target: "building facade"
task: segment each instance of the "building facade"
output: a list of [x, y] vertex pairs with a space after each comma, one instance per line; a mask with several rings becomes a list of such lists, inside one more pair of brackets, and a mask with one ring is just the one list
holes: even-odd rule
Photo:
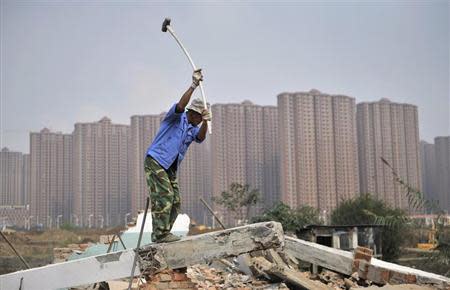
[[1, 228], [6, 227], [4, 226], [11, 227], [15, 227], [24, 229], [28, 227], [28, 223], [30, 214], [29, 210], [29, 206], [23, 205], [0, 205], [0, 224]]
[[281, 161], [280, 166], [280, 178], [281, 200], [293, 208], [305, 205], [313, 206], [327, 215], [338, 205], [341, 200], [355, 197], [359, 191], [357, 145], [355, 115], [355, 99], [347, 96], [323, 94], [315, 89], [308, 92], [286, 93], [278, 94], [278, 107]]
[[[212, 106], [212, 113], [214, 120], [213, 134], [211, 140], [211, 157], [213, 182], [212, 187], [213, 196], [218, 196], [224, 191], [228, 190], [232, 183], [248, 184], [251, 189], [259, 189], [262, 201], [251, 214], [255, 214], [265, 207], [270, 207], [278, 199], [279, 191], [279, 172], [278, 161], [279, 157], [278, 142], [278, 113], [276, 107], [268, 106], [267, 107], [255, 105], [248, 101], [238, 104], [216, 104]], [[215, 206], [226, 223], [231, 224], [237, 221], [221, 207]]]
[[438, 176], [436, 158], [435, 145], [422, 141], [420, 142], [421, 158], [421, 162], [422, 184], [422, 191], [426, 199], [431, 201], [435, 201], [439, 200], [437, 181], [437, 174]]
[[22, 192], [21, 200], [19, 204], [24, 205], [29, 205], [30, 203], [30, 195], [31, 179], [30, 154], [23, 154], [23, 158], [22, 177]]
[[394, 176], [391, 169], [383, 162], [381, 157], [388, 162], [402, 179], [416, 189], [421, 191], [422, 181], [420, 159], [418, 119], [417, 107], [413, 105], [396, 103], [391, 102], [387, 99], [383, 99], [377, 102], [365, 103], [359, 103], [357, 107], [357, 120], [359, 151], [360, 184], [361, 192], [373, 194], [378, 198], [383, 200], [392, 206], [409, 210], [408, 200], [403, 186], [394, 180]]
[[73, 185], [74, 189], [73, 204], [73, 222], [79, 226], [98, 227], [104, 227], [122, 225], [125, 217], [129, 210], [128, 160], [129, 125], [112, 124], [110, 119], [104, 117], [100, 121], [92, 123], [76, 123], [73, 135]]
[[443, 137], [435, 137], [435, 153], [437, 178], [436, 183], [437, 187], [436, 189], [439, 201], [439, 208], [449, 213], [450, 211], [450, 136]]
[[24, 191], [22, 180], [23, 182], [23, 154], [20, 152], [14, 152], [5, 147], [0, 152], [0, 205], [24, 205], [24, 199], [23, 195]]
[[72, 177], [72, 135], [52, 132], [49, 129], [45, 128], [39, 132], [34, 132], [30, 133], [30, 191], [30, 213], [32, 218], [31, 223], [51, 228], [56, 226], [59, 222], [63, 221], [70, 222], [71, 208], [70, 202], [73, 196]]

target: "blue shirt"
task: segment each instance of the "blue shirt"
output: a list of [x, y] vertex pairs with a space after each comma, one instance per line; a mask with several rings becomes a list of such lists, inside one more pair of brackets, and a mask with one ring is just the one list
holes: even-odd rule
[[147, 150], [147, 155], [149, 155], [159, 163], [163, 168], [168, 169], [176, 159], [178, 161], [177, 166], [182, 161], [189, 146], [194, 140], [198, 143], [203, 142], [198, 139], [199, 128], [188, 123], [186, 112], [178, 113], [176, 111], [176, 104], [174, 104], [166, 115], [162, 121], [159, 129], [152, 143]]

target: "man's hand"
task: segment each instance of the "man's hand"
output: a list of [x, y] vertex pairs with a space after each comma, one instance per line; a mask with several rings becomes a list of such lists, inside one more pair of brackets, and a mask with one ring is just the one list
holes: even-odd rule
[[206, 121], [211, 121], [212, 118], [211, 113], [208, 109], [203, 109], [202, 114], [202, 120], [208, 122]]
[[191, 87], [194, 89], [199, 85], [200, 81], [203, 81], [203, 76], [201, 72], [201, 69], [198, 69], [194, 71], [192, 77], [192, 83]]
[[188, 104], [193, 93], [195, 89], [203, 79], [203, 76], [201, 72], [201, 69], [198, 69], [193, 72], [192, 79], [193, 81], [192, 85], [188, 88], [179, 101], [176, 106], [176, 113], [180, 113], [184, 112], [185, 109]]

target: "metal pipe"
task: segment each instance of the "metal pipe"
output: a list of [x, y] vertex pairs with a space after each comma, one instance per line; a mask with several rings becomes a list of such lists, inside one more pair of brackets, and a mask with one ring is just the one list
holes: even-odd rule
[[[170, 19], [166, 18], [163, 24], [163, 32], [169, 31], [170, 33], [176, 41], [183, 51], [187, 57], [194, 71], [198, 69], [197, 68], [195, 64], [190, 55], [185, 47], [176, 35], [174, 31], [170, 25]], [[204, 106], [205, 109], [208, 109], [207, 104], [206, 96], [201, 80], [199, 84], [201, 93]], [[210, 121], [208, 121], [208, 131], [210, 135], [212, 132], [212, 126]]]
[[200, 200], [211, 213], [221, 226], [224, 229], [226, 229], [222, 222], [221, 221], [216, 215], [212, 209], [201, 196], [200, 199]]
[[143, 219], [139, 236], [137, 246], [135, 250], [135, 254], [133, 264], [128, 287], [128, 290], [131, 290], [132, 283], [136, 266], [137, 258], [139, 254], [138, 255], [138, 251], [140, 247], [142, 237], [147, 214], [149, 206], [149, 198], [147, 195], [146, 202], [146, 206]]
[[7, 243], [12, 249], [16, 255], [22, 262], [26, 267], [28, 269], [30, 269], [31, 268], [21, 255], [20, 255], [14, 247], [6, 237], [3, 233], [4, 232], [0, 231], [0, 235], [4, 238]]

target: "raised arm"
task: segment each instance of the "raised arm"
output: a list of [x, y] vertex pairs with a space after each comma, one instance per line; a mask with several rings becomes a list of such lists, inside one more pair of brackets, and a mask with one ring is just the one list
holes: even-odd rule
[[203, 142], [205, 139], [208, 126], [208, 121], [211, 121], [211, 114], [209, 109], [204, 109], [202, 113], [202, 121], [203, 121], [198, 134], [197, 137], [197, 138], [199, 142]]
[[193, 93], [195, 89], [203, 79], [202, 72], [201, 74], [201, 69], [198, 69], [193, 72], [192, 79], [192, 84], [186, 91], [181, 98], [177, 104], [176, 109], [176, 113], [180, 113], [184, 112], [186, 107], [188, 104]]

